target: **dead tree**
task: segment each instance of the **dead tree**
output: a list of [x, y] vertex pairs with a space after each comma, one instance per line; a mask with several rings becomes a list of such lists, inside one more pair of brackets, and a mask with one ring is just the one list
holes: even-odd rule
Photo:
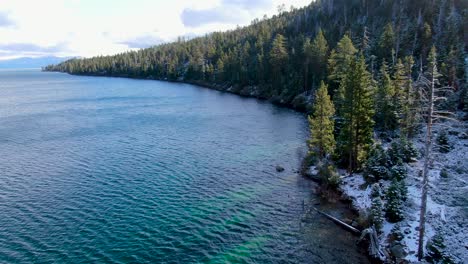
[[420, 86], [421, 98], [423, 105], [422, 111], [426, 121], [426, 132], [425, 143], [423, 176], [422, 187], [419, 229], [418, 259], [421, 260], [424, 256], [424, 241], [426, 218], [427, 204], [428, 180], [429, 165], [431, 160], [433, 137], [433, 124], [442, 119], [451, 119], [451, 112], [438, 109], [438, 102], [446, 100], [445, 94], [452, 91], [451, 87], [441, 87], [438, 80], [439, 75], [437, 68], [437, 56], [435, 47], [433, 46], [429, 54], [427, 71], [419, 75], [417, 83]]

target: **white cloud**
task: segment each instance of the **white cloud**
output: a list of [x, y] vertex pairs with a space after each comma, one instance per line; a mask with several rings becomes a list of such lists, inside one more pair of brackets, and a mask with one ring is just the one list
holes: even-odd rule
[[14, 22], [10, 19], [8, 14], [3, 12], [0, 12], [0, 27], [9, 27], [14, 25]]
[[[133, 0], [129, 1], [109, 0], [43, 0], [39, 1], [21, 0], [1, 0], [0, 11], [0, 59], [30, 55], [89, 56], [113, 54], [136, 48], [173, 40], [178, 36], [195, 34], [200, 35], [209, 32], [235, 28], [236, 24], [243, 25], [248, 24], [251, 20], [264, 14], [273, 15], [276, 11], [276, 6], [283, 2], [279, 0], [211, 0], [201, 1], [179, 0]], [[200, 20], [204, 23], [185, 26], [182, 20], [184, 10], [193, 10], [192, 21]], [[211, 10], [219, 11], [217, 19], [208, 21], [196, 16], [198, 11], [207, 13]], [[310, 2], [305, 0], [289, 0], [286, 5], [304, 6]]]

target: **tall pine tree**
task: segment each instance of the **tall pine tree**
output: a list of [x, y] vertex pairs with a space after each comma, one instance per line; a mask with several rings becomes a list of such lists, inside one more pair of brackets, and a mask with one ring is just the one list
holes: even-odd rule
[[328, 77], [332, 86], [333, 96], [335, 100], [335, 104], [337, 105], [341, 103], [340, 100], [344, 95], [336, 94], [336, 90], [337, 90], [341, 82], [349, 71], [351, 62], [354, 60], [357, 51], [348, 35], [345, 35], [338, 43], [336, 49], [332, 50], [328, 62], [328, 70], [329, 74]]
[[378, 47], [377, 55], [378, 55], [380, 59], [389, 61], [393, 64], [395, 63], [393, 53], [394, 53], [395, 35], [392, 24], [388, 23], [384, 28], [384, 30], [381, 35], [379, 40]]
[[376, 125], [380, 130], [385, 131], [389, 130], [392, 131], [396, 129], [398, 124], [398, 121], [396, 113], [395, 96], [395, 88], [392, 80], [388, 72], [387, 62], [383, 61], [380, 72], [380, 78], [377, 91], [376, 98], [376, 116], [375, 114]]
[[274, 81], [274, 87], [279, 88], [281, 81], [281, 76], [283, 76], [283, 72], [288, 59], [288, 55], [286, 47], [286, 40], [284, 36], [278, 33], [273, 41], [272, 46], [270, 53], [270, 64], [273, 71], [273, 75], [272, 77]]
[[343, 125], [340, 132], [338, 144], [338, 153], [341, 158], [343, 163], [347, 162], [348, 168], [350, 173], [361, 168], [362, 164], [367, 158], [370, 147], [373, 141], [374, 115], [374, 95], [370, 73], [367, 71], [364, 57], [361, 55], [352, 61], [349, 69], [341, 84], [340, 90], [342, 90], [344, 96], [344, 100], [340, 110], [343, 120]]
[[308, 142], [310, 151], [320, 159], [324, 159], [327, 155], [332, 154], [335, 148], [335, 141], [333, 133], [334, 127], [334, 123], [333, 116], [336, 111], [328, 93], [328, 88], [322, 80], [319, 88], [316, 93], [313, 114], [308, 117], [311, 135], [311, 138]]
[[320, 29], [312, 43], [312, 68], [314, 75], [314, 82], [318, 82], [318, 80], [323, 80], [326, 76], [326, 66], [328, 58], [328, 54], [329, 50], [328, 43], [324, 35], [322, 30]]
[[405, 57], [403, 63], [400, 59], [395, 66], [394, 75], [395, 99], [396, 111], [399, 118], [400, 130], [401, 137], [408, 138], [413, 137], [418, 119], [418, 110], [419, 108], [417, 100], [417, 96], [412, 79], [412, 71], [414, 64], [414, 60], [412, 56]]

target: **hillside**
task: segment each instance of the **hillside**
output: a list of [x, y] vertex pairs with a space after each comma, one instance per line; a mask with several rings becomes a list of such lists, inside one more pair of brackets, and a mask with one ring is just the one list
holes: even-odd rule
[[283, 11], [271, 18], [255, 19], [249, 26], [226, 32], [218, 32], [190, 40], [179, 39], [175, 42], [127, 53], [83, 59], [73, 59], [60, 64], [46, 66], [44, 70], [67, 72], [73, 74], [145, 78], [198, 83], [218, 89], [269, 100], [304, 110], [310, 101], [310, 96], [321, 80], [329, 81], [332, 97], [339, 84], [333, 77], [333, 65], [340, 62], [340, 58], [333, 57], [339, 50], [337, 43], [345, 34], [350, 37], [355, 48], [364, 54], [369, 71], [376, 78], [380, 66], [384, 60], [392, 66], [396, 64], [398, 60], [411, 55], [414, 59], [413, 76], [426, 62], [426, 58], [431, 46], [435, 45], [439, 54], [438, 59], [445, 77], [445, 81], [457, 89], [461, 95], [457, 106], [463, 109], [465, 89], [464, 55], [466, 51], [466, 36], [463, 31], [463, 27], [466, 23], [468, 2], [461, 0], [377, 0], [373, 1], [351, 0], [318, 0], [303, 8]]

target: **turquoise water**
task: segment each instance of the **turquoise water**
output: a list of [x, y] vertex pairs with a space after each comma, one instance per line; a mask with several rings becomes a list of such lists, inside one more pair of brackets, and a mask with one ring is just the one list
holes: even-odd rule
[[[307, 204], [315, 198], [311, 192], [313, 184], [292, 172], [297, 168], [307, 134], [306, 118], [299, 113], [254, 100], [184, 84], [114, 78], [80, 77], [57, 73], [43, 73], [37, 70], [0, 71], [0, 263], [284, 263], [356, 263], [366, 261], [354, 248], [354, 238], [319, 216], [304, 213], [303, 200]], [[285, 172], [277, 173], [274, 167], [278, 164], [285, 166]]]

